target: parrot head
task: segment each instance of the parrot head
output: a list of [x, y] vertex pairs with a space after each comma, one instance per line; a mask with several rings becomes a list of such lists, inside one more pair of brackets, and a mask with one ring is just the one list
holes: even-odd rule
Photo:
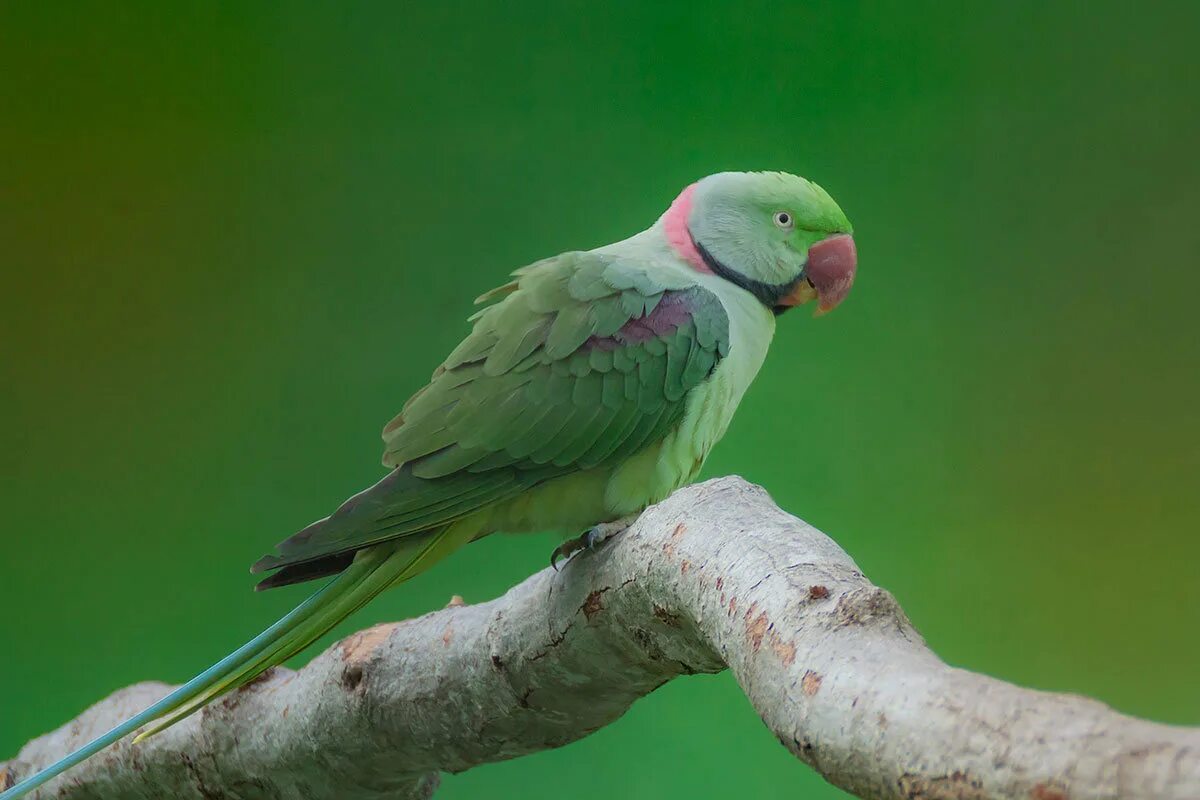
[[847, 296], [853, 283], [857, 264], [851, 225], [839, 206], [821, 187], [798, 176], [779, 172], [728, 172], [711, 175], [684, 189], [663, 218], [665, 234], [675, 250], [699, 271], [712, 273], [745, 289], [777, 314], [816, 298], [818, 315], [834, 309]]

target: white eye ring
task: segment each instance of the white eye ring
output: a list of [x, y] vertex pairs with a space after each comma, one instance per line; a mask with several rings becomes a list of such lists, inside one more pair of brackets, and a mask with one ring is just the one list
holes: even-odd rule
[[777, 227], [784, 230], [791, 230], [794, 226], [794, 220], [791, 214], [785, 211], [776, 211], [773, 216], [773, 220]]

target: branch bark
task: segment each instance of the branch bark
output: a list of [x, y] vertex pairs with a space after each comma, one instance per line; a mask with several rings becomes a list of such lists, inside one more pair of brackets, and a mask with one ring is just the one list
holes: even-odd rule
[[[40, 790], [38, 798], [338, 798], [342, 800], [431, 796], [441, 771], [457, 771], [570, 743], [617, 719], [634, 701], [676, 676], [730, 669], [763, 720], [786, 748], [832, 783], [863, 798], [1083, 800], [1087, 798], [1200, 798], [1200, 729], [1167, 726], [1130, 718], [1088, 698], [1028, 690], [947, 666], [929, 651], [891, 595], [870, 583], [832, 539], [775, 507], [763, 490], [733, 477], [682, 489], [597, 551], [571, 559], [559, 573], [544, 569], [492, 602], [447, 608], [407, 622], [380, 625], [348, 637], [296, 672], [278, 669], [141, 746], [122, 742]], [[26, 745], [16, 759], [0, 767], [0, 787], [34, 772], [165, 694], [166, 684], [144, 683], [119, 691], [65, 726]]]

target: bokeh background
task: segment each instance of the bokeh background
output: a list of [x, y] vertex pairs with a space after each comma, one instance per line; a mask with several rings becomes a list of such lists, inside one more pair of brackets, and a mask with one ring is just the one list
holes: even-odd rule
[[[471, 299], [524, 262], [621, 238], [649, 225], [686, 183], [718, 169], [784, 169], [813, 177], [839, 199], [855, 224], [862, 262], [857, 289], [836, 315], [783, 319], [770, 359], [704, 474], [738, 473], [767, 487], [779, 503], [833, 535], [873, 579], [894, 592], [932, 646], [951, 663], [1031, 686], [1093, 695], [1123, 711], [1171, 723], [1200, 724], [1200, 385], [1197, 301], [1200, 242], [1200, 4], [909, 2], [876, 3], [218, 4], [0, 5], [0, 605], [0, 758], [117, 687], [149, 677], [180, 681], [283, 614], [307, 588], [253, 595], [246, 566], [274, 543], [381, 476], [379, 430], [464, 332]], [[728, 675], [680, 679], [640, 702], [619, 722], [568, 748], [446, 777], [441, 798], [840, 797], [768, 735]], [[550, 537], [492, 537], [374, 603], [338, 631], [424, 613], [456, 594], [486, 600], [545, 564]]]

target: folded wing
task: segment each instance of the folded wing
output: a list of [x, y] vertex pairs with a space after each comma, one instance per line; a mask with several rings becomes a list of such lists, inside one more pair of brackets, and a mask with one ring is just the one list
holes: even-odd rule
[[687, 393], [705, 380], [728, 350], [728, 319], [717, 297], [683, 278], [665, 278], [636, 263], [593, 253], [568, 253], [519, 270], [513, 281], [479, 298], [492, 304], [472, 317], [473, 330], [436, 371], [431, 380], [384, 429], [384, 464], [394, 470], [376, 485], [347, 501], [338, 511], [279, 544], [276, 554], [258, 561], [253, 571], [286, 568], [266, 582], [275, 586], [343, 569], [353, 551], [384, 541], [446, 525], [547, 480], [579, 470], [620, 462], [663, 435], [681, 418]]

